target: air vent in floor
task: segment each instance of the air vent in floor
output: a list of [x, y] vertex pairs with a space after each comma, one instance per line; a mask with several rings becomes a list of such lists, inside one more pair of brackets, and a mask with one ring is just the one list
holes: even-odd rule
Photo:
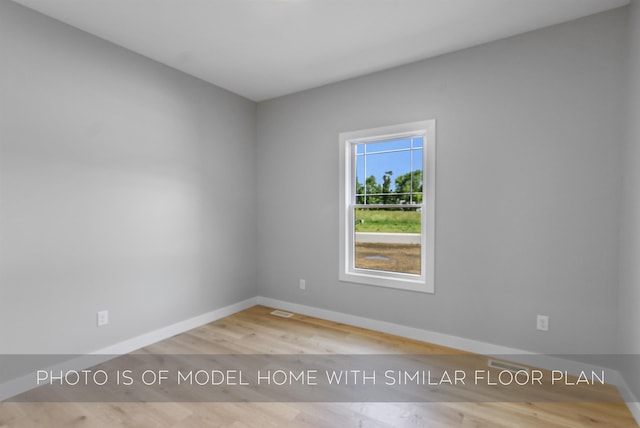
[[292, 313], [280, 310], [275, 310], [270, 313], [270, 314], [276, 316], [284, 318], [289, 318], [293, 316], [294, 314]]
[[529, 367], [522, 366], [507, 362], [491, 359], [489, 359], [488, 363], [489, 367], [514, 372], [523, 371], [529, 373]]

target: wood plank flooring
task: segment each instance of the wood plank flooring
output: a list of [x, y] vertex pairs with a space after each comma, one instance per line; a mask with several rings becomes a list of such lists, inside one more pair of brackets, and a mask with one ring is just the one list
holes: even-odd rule
[[[234, 403], [157, 402], [151, 403], [54, 403], [2, 402], [0, 406], [0, 427], [212, 427], [431, 427], [438, 428], [475, 427], [543, 427], [548, 428], [571, 427], [638, 427], [626, 405], [620, 402], [498, 402], [376, 403], [358, 402], [336, 403], [264, 402]], [[139, 350], [135, 354], [388, 354], [423, 354], [470, 355], [452, 349], [297, 314], [287, 319], [270, 315], [272, 308], [257, 306]], [[612, 386], [605, 394], [618, 394]]]

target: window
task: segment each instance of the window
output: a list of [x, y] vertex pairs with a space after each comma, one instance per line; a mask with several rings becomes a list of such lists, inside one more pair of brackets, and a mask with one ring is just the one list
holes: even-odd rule
[[435, 241], [435, 119], [393, 126], [341, 133], [339, 138], [341, 170], [340, 185], [340, 280], [364, 284], [433, 293], [434, 289]]

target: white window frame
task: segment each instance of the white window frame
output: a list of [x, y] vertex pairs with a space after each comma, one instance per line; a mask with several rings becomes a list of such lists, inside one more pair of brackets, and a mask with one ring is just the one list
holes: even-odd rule
[[[339, 204], [340, 213], [339, 224], [340, 241], [339, 258], [339, 280], [347, 282], [428, 293], [435, 293], [435, 211], [436, 121], [432, 119], [422, 121], [340, 133], [339, 140], [340, 153]], [[355, 144], [388, 140], [413, 136], [423, 136], [423, 182], [421, 214], [421, 275], [358, 268], [354, 267], [355, 250], [354, 246], [355, 232], [354, 210], [356, 173], [355, 168]]]

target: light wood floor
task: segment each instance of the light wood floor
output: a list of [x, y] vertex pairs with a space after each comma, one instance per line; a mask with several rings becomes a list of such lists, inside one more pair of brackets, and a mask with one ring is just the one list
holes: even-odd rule
[[[0, 402], [0, 427], [250, 427], [506, 427], [638, 427], [626, 406], [620, 402], [460, 402], [426, 403], [213, 403], [20, 403]], [[257, 306], [139, 350], [140, 354], [390, 354], [454, 354], [462, 352], [425, 343], [300, 315], [285, 319], [269, 315], [273, 309]], [[613, 389], [606, 394], [618, 394]]]

